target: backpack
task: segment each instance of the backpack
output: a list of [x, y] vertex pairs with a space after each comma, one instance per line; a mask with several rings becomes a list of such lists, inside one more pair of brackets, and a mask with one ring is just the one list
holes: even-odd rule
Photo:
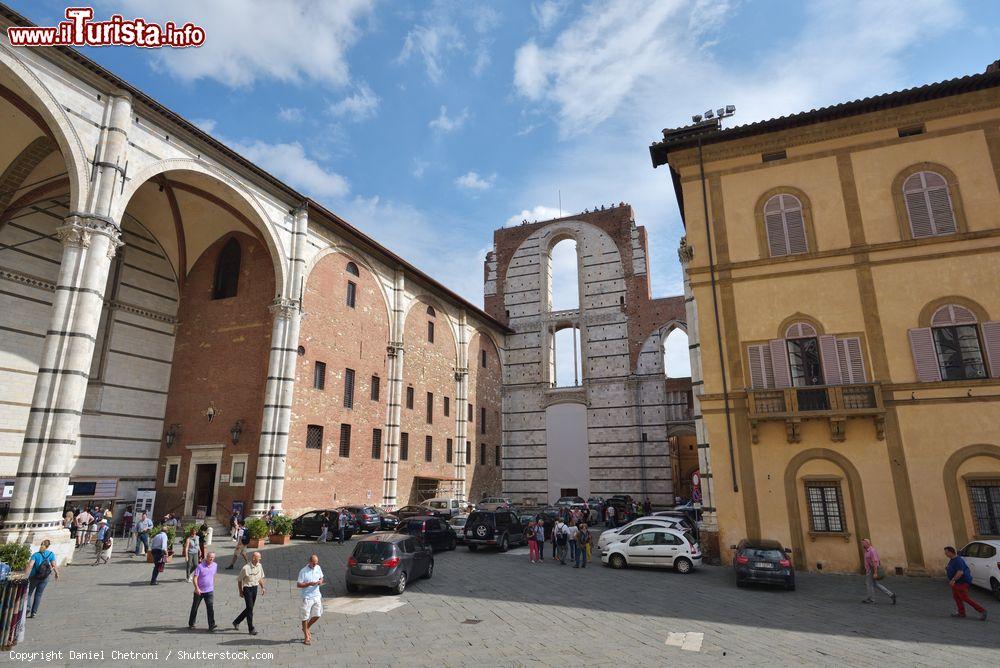
[[48, 551], [39, 553], [43, 559], [36, 567], [34, 577], [37, 581], [42, 581], [47, 579], [51, 575], [52, 571], [51, 559], [52, 553]]
[[250, 543], [250, 538], [249, 533], [245, 528], [241, 535], [240, 541], [244, 546], [248, 546]]

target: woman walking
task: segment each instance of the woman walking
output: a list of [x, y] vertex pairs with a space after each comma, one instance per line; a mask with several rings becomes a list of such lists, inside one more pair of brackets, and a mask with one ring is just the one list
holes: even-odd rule
[[581, 523], [578, 529], [576, 540], [577, 544], [576, 551], [576, 555], [574, 568], [581, 567], [586, 569], [587, 561], [589, 560], [592, 542], [592, 536], [586, 523]]
[[896, 603], [896, 595], [878, 581], [882, 576], [880, 572], [881, 566], [879, 556], [868, 538], [862, 540], [862, 542], [865, 552], [865, 561], [866, 583], [867, 597], [861, 602], [870, 604], [874, 603], [873, 595], [876, 588], [891, 599], [893, 605]]
[[536, 523], [533, 519], [528, 525], [525, 533], [529, 549], [529, 563], [536, 563], [538, 560], [538, 544], [536, 538]]
[[195, 526], [191, 526], [184, 541], [183, 550], [185, 556], [186, 574], [186, 579], [190, 582], [192, 573], [197, 566], [200, 560], [200, 540]]

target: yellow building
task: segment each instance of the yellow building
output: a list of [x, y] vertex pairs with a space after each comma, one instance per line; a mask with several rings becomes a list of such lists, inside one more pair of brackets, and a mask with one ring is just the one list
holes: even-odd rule
[[668, 164], [687, 230], [681, 249], [690, 296], [689, 321], [697, 321], [698, 337], [692, 348], [706, 525], [718, 535], [723, 563], [728, 563], [734, 545], [745, 536], [774, 538], [791, 548], [798, 569], [851, 572], [861, 569], [861, 539], [871, 538], [890, 573], [938, 573], [945, 565], [942, 547], [1000, 535], [1000, 60], [980, 74], [725, 130], [715, 118], [665, 133], [651, 148], [654, 166]]

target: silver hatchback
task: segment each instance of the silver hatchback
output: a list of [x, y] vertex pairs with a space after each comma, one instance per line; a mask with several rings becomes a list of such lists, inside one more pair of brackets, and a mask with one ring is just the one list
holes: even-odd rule
[[380, 533], [365, 537], [357, 542], [351, 556], [348, 560], [346, 576], [346, 588], [348, 592], [356, 592], [363, 586], [387, 587], [394, 594], [402, 594], [410, 581], [419, 577], [429, 578], [433, 575], [434, 561], [432, 550], [421, 545], [413, 536], [394, 533]]

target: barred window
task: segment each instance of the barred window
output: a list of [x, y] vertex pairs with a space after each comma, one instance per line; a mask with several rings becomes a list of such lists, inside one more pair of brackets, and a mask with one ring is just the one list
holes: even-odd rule
[[351, 274], [355, 276], [359, 276], [359, 271], [357, 265], [353, 262], [348, 262], [346, 266], [346, 271]]
[[446, 418], [450, 416], [450, 398], [446, 396], [443, 399], [443, 414]]
[[344, 388], [344, 407], [353, 409], [355, 380], [355, 370], [347, 368], [349, 369], [345, 369], [345, 375], [344, 379], [345, 383]]
[[429, 435], [425, 437], [425, 461], [430, 462], [432, 461], [433, 449], [433, 443], [432, 436]]
[[487, 427], [486, 414], [486, 407], [480, 407], [480, 434], [486, 434]]
[[379, 460], [381, 457], [382, 429], [376, 428], [372, 432], [372, 448], [371, 453], [372, 459]]
[[414, 389], [412, 386], [406, 388], [406, 409], [413, 409], [414, 405]]
[[409, 434], [404, 432], [400, 434], [400, 447], [399, 460], [408, 460], [408, 456]]
[[450, 438], [446, 440], [446, 463], [453, 463], [453, 440]]
[[355, 283], [351, 281], [347, 281], [346, 303], [349, 308], [355, 308], [356, 304], [356, 297], [357, 287]]
[[347, 424], [341, 424], [340, 429], [339, 457], [350, 457], [351, 425]]
[[478, 464], [483, 466], [486, 462], [486, 445], [480, 442], [479, 449], [479, 455]]
[[317, 361], [314, 367], [314, 388], [322, 390], [325, 389], [326, 363]]
[[995, 480], [981, 480], [969, 482], [968, 487], [977, 536], [995, 536], [1000, 535], [1000, 479]]
[[434, 343], [434, 322], [428, 320], [427, 327], [427, 339], [429, 343]]
[[306, 449], [321, 449], [323, 440], [323, 427], [318, 425], [308, 425], [307, 428]]
[[429, 424], [433, 423], [433, 414], [434, 394], [430, 392], [426, 392], [426, 422]]
[[375, 401], [379, 401], [380, 397], [380, 377], [376, 376], [371, 376], [371, 392], [370, 396], [371, 400]]
[[465, 461], [466, 465], [471, 464], [471, 441], [466, 441], [465, 457]]
[[481, 367], [486, 369], [487, 365], [487, 352], [484, 348], [483, 350], [482, 348], [480, 356], [481, 360]]
[[467, 421], [472, 424], [474, 420], [474, 409], [473, 405], [470, 401], [467, 405]]
[[811, 531], [840, 533], [846, 531], [845, 526], [841, 490], [839, 482], [808, 482], [805, 487], [809, 514]]
[[501, 466], [501, 448], [498, 444], [495, 448], [495, 466]]

